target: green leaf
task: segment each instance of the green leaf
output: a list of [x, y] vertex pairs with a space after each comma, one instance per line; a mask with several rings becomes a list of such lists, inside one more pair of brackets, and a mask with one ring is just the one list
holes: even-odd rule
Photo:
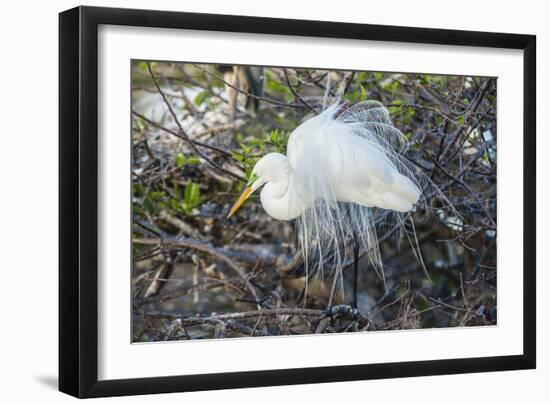
[[286, 95], [290, 95], [292, 94], [289, 88], [285, 85], [279, 82], [274, 79], [271, 73], [267, 72], [266, 71], [265, 80], [265, 87], [268, 91], [272, 92], [281, 93]]
[[349, 91], [345, 94], [344, 95], [344, 99], [351, 102], [358, 102], [360, 99], [360, 95], [361, 97], [360, 91], [356, 90], [354, 91]]
[[141, 71], [146, 71], [147, 69], [147, 63], [144, 61], [140, 61], [142, 62], [139, 62], [138, 66]]
[[360, 99], [363, 101], [366, 100], [367, 96], [367, 92], [364, 86], [362, 85], [360, 85], [361, 93]]
[[200, 163], [200, 159], [196, 157], [191, 157], [186, 160], [185, 164], [189, 165], [193, 165], [198, 164]]
[[186, 186], [184, 194], [184, 202], [186, 210], [190, 211], [198, 205], [201, 201], [201, 197], [200, 188], [199, 184], [194, 183], [190, 181]]
[[270, 141], [274, 143], [277, 143], [280, 139], [280, 135], [278, 129], [275, 129], [275, 130], [271, 132], [270, 137]]
[[139, 130], [139, 131], [143, 131], [145, 128], [146, 127], [145, 122], [141, 117], [137, 117], [136, 119], [135, 117], [135, 121]]
[[257, 160], [256, 158], [246, 158], [245, 160], [245, 164], [248, 166], [254, 166], [256, 164]]
[[249, 154], [251, 152], [252, 148], [253, 147], [249, 147], [244, 144], [242, 144], [240, 145], [245, 154]]
[[154, 211], [154, 207], [152, 203], [149, 199], [144, 199], [143, 204], [144, 209], [151, 213], [155, 212]]
[[165, 196], [165, 192], [163, 191], [151, 191], [149, 195], [151, 199], [155, 200], [159, 200], [163, 198]]
[[183, 167], [186, 163], [186, 159], [184, 155], [182, 153], [178, 153], [176, 156], [175, 161], [177, 167], [179, 168]]
[[206, 99], [209, 94], [210, 93], [206, 90], [199, 93], [195, 96], [194, 103], [198, 106], [202, 105]]
[[237, 152], [233, 151], [232, 153], [232, 157], [235, 161], [242, 162], [244, 161], [244, 156], [241, 154]]

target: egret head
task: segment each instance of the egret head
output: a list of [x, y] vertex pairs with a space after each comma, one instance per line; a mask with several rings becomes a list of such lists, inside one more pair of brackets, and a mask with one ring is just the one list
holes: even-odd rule
[[281, 178], [286, 178], [289, 174], [285, 171], [286, 163], [286, 156], [279, 153], [269, 153], [264, 156], [255, 164], [246, 186], [238, 199], [232, 207], [227, 217], [228, 218], [232, 216], [249, 196], [268, 182], [278, 182]]

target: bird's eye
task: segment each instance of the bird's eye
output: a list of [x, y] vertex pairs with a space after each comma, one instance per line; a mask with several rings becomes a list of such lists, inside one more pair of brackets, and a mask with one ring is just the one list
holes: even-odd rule
[[247, 186], [251, 186], [258, 178], [258, 175], [254, 174], [252, 174], [249, 179], [247, 185]]

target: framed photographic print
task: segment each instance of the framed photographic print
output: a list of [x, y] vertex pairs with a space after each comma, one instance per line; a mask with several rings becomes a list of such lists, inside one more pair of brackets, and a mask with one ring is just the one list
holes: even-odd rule
[[535, 36], [524, 35], [156, 11], [80, 7], [60, 13], [60, 390], [78, 398], [535, 368]]

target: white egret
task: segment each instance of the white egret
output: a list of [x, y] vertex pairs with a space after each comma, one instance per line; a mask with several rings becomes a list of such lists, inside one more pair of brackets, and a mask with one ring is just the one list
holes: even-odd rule
[[228, 217], [232, 216], [246, 199], [261, 187], [261, 203], [268, 215], [279, 220], [297, 220], [297, 230], [306, 268], [315, 268], [315, 273], [323, 277], [323, 269], [328, 263], [336, 269], [331, 299], [338, 282], [343, 289], [343, 279], [341, 272], [351, 244], [354, 258], [355, 279], [353, 305], [357, 307], [357, 270], [359, 249], [363, 249], [373, 266], [383, 275], [378, 243], [377, 227], [396, 221], [397, 225], [405, 223], [401, 215], [412, 210], [421, 199], [423, 178], [420, 172], [398, 152], [406, 140], [403, 134], [393, 126], [387, 109], [380, 103], [373, 101], [366, 101], [346, 109], [344, 104], [336, 103], [299, 125], [291, 134], [288, 140], [286, 154], [270, 153], [264, 156], [256, 163], [244, 191], [229, 212]]

